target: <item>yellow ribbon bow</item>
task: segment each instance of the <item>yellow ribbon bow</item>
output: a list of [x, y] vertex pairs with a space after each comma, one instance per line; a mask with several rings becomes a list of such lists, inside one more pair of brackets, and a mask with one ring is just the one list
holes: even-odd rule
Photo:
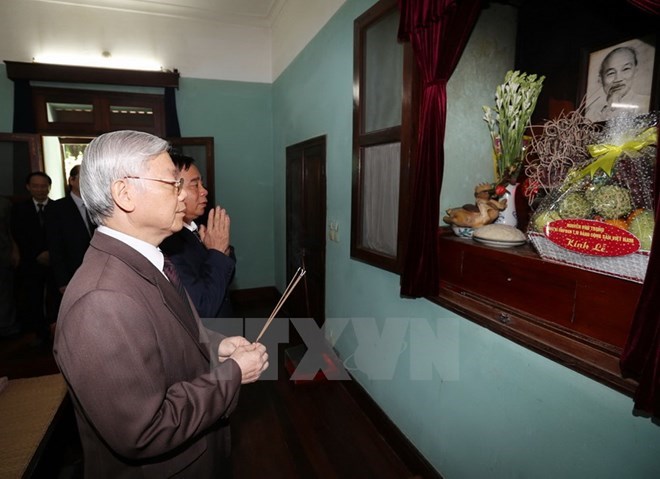
[[610, 175], [617, 158], [624, 152], [629, 154], [638, 151], [647, 146], [652, 145], [657, 143], [657, 131], [656, 127], [650, 127], [633, 139], [620, 145], [603, 144], [589, 145], [587, 148], [591, 156], [597, 159], [581, 170], [577, 175], [577, 179], [583, 178], [587, 175], [593, 176], [600, 168], [608, 175]]

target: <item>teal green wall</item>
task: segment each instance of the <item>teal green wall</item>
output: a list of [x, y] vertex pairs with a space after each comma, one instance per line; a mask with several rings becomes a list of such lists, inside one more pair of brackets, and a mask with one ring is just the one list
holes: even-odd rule
[[[352, 372], [375, 400], [427, 458], [446, 478], [523, 477], [546, 478], [655, 478], [660, 472], [660, 429], [647, 419], [633, 417], [631, 399], [542, 357], [425, 300], [406, 300], [399, 297], [399, 277], [350, 259], [352, 88], [353, 20], [373, 4], [374, 0], [349, 0], [273, 85], [273, 143], [275, 199], [275, 274], [280, 290], [285, 286], [285, 147], [319, 135], [327, 135], [327, 218], [340, 224], [340, 243], [326, 243], [326, 310], [328, 318], [373, 317], [381, 331], [389, 317], [432, 328], [436, 347], [424, 350], [428, 360], [437, 360], [438, 370], [433, 380], [410, 380], [409, 354], [414, 345], [387, 344], [379, 360], [396, 363], [391, 380], [377, 380], [358, 370]], [[494, 5], [483, 13], [462, 59], [449, 84], [446, 153], [447, 166], [440, 207], [444, 208], [473, 201], [472, 192], [476, 183], [493, 179], [488, 132], [482, 118], [482, 105], [492, 103], [493, 91], [513, 62], [515, 16], [510, 8]], [[348, 366], [373, 366], [367, 358], [357, 356], [358, 342], [350, 327], [341, 334], [335, 347]], [[338, 333], [331, 325], [327, 335], [335, 339]]]
[[177, 106], [182, 136], [213, 136], [215, 148], [215, 170], [216, 202], [226, 208], [231, 218], [231, 242], [236, 246], [237, 268], [233, 288], [241, 289], [274, 285], [273, 178], [271, 84], [220, 81], [182, 78], [177, 93]]

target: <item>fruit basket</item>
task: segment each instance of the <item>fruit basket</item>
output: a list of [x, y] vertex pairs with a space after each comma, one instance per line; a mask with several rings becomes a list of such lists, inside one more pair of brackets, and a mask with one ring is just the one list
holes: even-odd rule
[[528, 238], [541, 257], [546, 260], [563, 264], [598, 273], [604, 274], [643, 284], [648, 264], [649, 258], [649, 251], [638, 251], [625, 256], [602, 257], [598, 256], [593, 256], [571, 251], [554, 243], [547, 238], [545, 234], [537, 232], [528, 232]]
[[[625, 124], [625, 134], [621, 135], [621, 125], [615, 130], [610, 129], [603, 142], [588, 148], [595, 160], [586, 165], [569, 171], [561, 185], [546, 196], [531, 217], [527, 233], [530, 241], [543, 259], [561, 263], [641, 283], [645, 278], [654, 226], [653, 181], [655, 168], [657, 135], [656, 123], [649, 125], [648, 119], [644, 118], [641, 122]], [[612, 131], [618, 131], [617, 138], [612, 137]]]

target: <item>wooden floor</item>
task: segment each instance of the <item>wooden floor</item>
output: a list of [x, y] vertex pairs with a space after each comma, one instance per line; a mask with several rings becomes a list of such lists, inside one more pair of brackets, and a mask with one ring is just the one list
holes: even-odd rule
[[439, 477], [425, 464], [407, 464], [394, 447], [385, 439], [384, 432], [374, 425], [346, 388], [344, 382], [328, 381], [298, 384], [288, 380], [284, 371], [278, 381], [260, 381], [242, 388], [238, 407], [232, 416], [232, 432], [235, 446], [232, 455], [235, 478], [248, 478], [370, 478], [389, 479], [419, 477]]
[[[319, 381], [301, 384], [290, 381], [283, 365], [284, 355], [279, 353], [280, 365], [270, 365], [281, 370], [277, 380], [261, 381], [242, 387], [238, 406], [231, 418], [233, 443], [232, 460], [234, 478], [284, 478], [288, 479], [333, 478], [376, 478], [381, 479], [414, 478], [439, 478], [438, 474], [417, 452], [354, 381]], [[34, 344], [34, 338], [26, 335], [9, 340], [0, 339], [0, 375], [12, 378], [50, 374], [57, 371], [49, 346]], [[81, 455], [72, 414], [66, 414], [64, 424], [56, 436], [59, 448], [54, 458], [47, 459], [49, 471], [41, 470], [36, 476], [61, 479], [81, 477]], [[247, 317], [266, 317], [270, 311], [270, 305], [244, 305], [241, 314]], [[53, 467], [60, 469], [59, 474], [54, 474]], [[62, 442], [68, 445], [62, 453]]]

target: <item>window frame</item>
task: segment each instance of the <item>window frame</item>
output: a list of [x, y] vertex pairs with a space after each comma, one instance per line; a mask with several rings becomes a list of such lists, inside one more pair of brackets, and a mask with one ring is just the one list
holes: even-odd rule
[[[164, 95], [160, 94], [137, 93], [79, 89], [75, 89], [44, 87], [32, 87], [33, 106], [37, 131], [47, 136], [68, 136], [74, 130], [78, 136], [89, 135], [97, 136], [106, 132], [124, 129], [131, 129], [143, 131], [162, 137], [165, 135], [165, 118]], [[92, 122], [87, 123], [59, 122], [48, 120], [48, 103], [88, 104], [92, 106]], [[118, 123], [111, 123], [111, 106], [119, 104], [124, 106], [145, 107], [150, 108], [153, 113], [154, 122], [152, 127], [137, 126]]]
[[[396, 0], [380, 0], [354, 21], [353, 134], [351, 237], [350, 253], [352, 258], [382, 269], [399, 274], [402, 270], [409, 231], [411, 175], [416, 147], [416, 138], [418, 110], [419, 75], [413, 57], [411, 45], [407, 42], [403, 44], [403, 63], [401, 124], [372, 132], [364, 133], [365, 103], [360, 99], [365, 97], [365, 55], [366, 35], [368, 28], [398, 9]], [[364, 148], [394, 142], [401, 142], [397, 244], [397, 251], [395, 256], [364, 247], [362, 241], [362, 228], [364, 219], [362, 213]]]
[[[44, 171], [42, 141], [43, 136], [79, 138], [83, 141], [88, 137], [92, 137], [121, 128], [121, 124], [109, 128], [109, 106], [118, 104], [125, 106], [150, 106], [157, 121], [153, 129], [132, 126], [128, 129], [148, 132], [165, 139], [172, 145], [184, 150], [187, 146], [204, 148], [204, 153], [194, 159], [205, 162], [205, 185], [209, 192], [209, 209], [214, 205], [215, 187], [215, 164], [214, 137], [189, 137], [165, 138], [165, 94], [137, 93], [118, 91], [106, 91], [81, 88], [61, 88], [32, 86], [33, 107], [38, 104], [39, 112], [35, 106], [36, 135], [24, 135], [37, 145], [33, 147], [38, 159], [38, 167], [33, 166], [34, 170]], [[179, 88], [179, 71], [149, 71], [17, 62], [5, 60], [8, 79], [15, 81], [58, 83], [69, 85], [80, 84], [90, 85], [95, 84], [125, 87], [125, 86], [155, 88]], [[67, 102], [96, 104], [96, 108], [107, 109], [108, 113], [105, 118], [95, 122], [94, 126], [66, 123], [54, 126], [47, 123], [46, 98], [63, 99]], [[42, 98], [36, 100], [35, 90], [42, 93]], [[42, 119], [38, 120], [40, 114]]]

